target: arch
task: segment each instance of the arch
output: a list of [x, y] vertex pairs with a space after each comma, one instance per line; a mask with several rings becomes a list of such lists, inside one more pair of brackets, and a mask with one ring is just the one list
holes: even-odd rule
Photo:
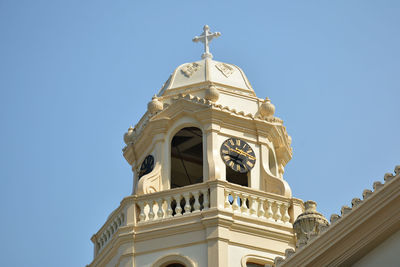
[[263, 266], [267, 264], [273, 265], [274, 264], [274, 260], [270, 258], [260, 256], [252, 254], [250, 254], [242, 257], [241, 262], [241, 266], [244, 267], [252, 266], [253, 263], [253, 266], [257, 266], [258, 265]]
[[182, 254], [168, 254], [170, 255], [163, 256], [156, 261], [156, 262], [152, 264], [152, 267], [166, 267], [172, 264], [180, 264], [186, 267], [197, 267], [197, 264], [192, 260], [189, 257], [181, 255]]
[[203, 182], [203, 134], [201, 129], [197, 127], [183, 127], [173, 135], [170, 148], [170, 162], [171, 166], [170, 179], [170, 187], [173, 188], [185, 186]]
[[[161, 174], [162, 180], [162, 188], [167, 189], [171, 188], [171, 143], [173, 138], [176, 134], [178, 132], [183, 128], [188, 127], [195, 127], [201, 129], [203, 137], [203, 151], [205, 152], [206, 150], [205, 146], [206, 144], [204, 133], [203, 125], [195, 118], [186, 114], [186, 115], [177, 119], [172, 120], [169, 128], [166, 134], [164, 140], [161, 154], [163, 159]], [[207, 175], [206, 164], [203, 164], [203, 175]], [[203, 153], [203, 162], [206, 163], [205, 153]]]

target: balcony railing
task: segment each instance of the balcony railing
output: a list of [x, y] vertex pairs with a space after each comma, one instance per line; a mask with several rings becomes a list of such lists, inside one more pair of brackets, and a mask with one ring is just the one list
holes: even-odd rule
[[265, 192], [219, 180], [215, 180], [202, 183], [158, 192], [139, 196], [135, 195], [127, 197], [122, 200], [121, 204], [109, 217], [101, 229], [91, 238], [95, 246], [95, 256], [103, 250], [110, 242], [118, 231], [132, 231], [131, 227], [138, 225], [148, 224], [190, 215], [198, 214], [209, 209], [219, 209], [233, 213], [234, 215], [260, 219], [267, 222], [280, 224], [290, 226], [293, 219], [289, 213], [289, 209], [292, 204], [291, 199]]
[[204, 210], [209, 209], [209, 185], [206, 183], [202, 183], [173, 189], [145, 195], [139, 196], [136, 201], [139, 212], [138, 221], [139, 223], [164, 219], [173, 217], [184, 216]]
[[267, 193], [249, 188], [227, 183], [224, 189], [224, 207], [225, 209], [242, 215], [255, 217], [272, 222], [287, 224], [290, 224], [289, 208], [291, 204], [290, 200], [277, 195]]

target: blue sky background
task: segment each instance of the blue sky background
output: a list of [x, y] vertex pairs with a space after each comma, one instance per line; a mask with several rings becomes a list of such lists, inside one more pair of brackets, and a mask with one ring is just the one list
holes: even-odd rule
[[400, 1], [394, 1], [159, 1], [21, 1], [0, 1], [0, 200], [1, 206], [0, 237], [0, 266], [83, 266], [91, 262], [94, 253], [90, 238], [102, 225], [110, 212], [118, 206], [121, 199], [132, 192], [132, 172], [122, 155], [123, 135], [130, 125], [135, 125], [144, 113], [148, 103], [178, 64], [199, 60], [203, 47], [190, 40], [200, 34], [204, 24], [209, 24], [212, 30], [221, 32], [222, 36], [210, 44], [215, 60], [236, 64], [244, 70], [259, 98], [269, 97], [276, 106], [276, 116], [282, 118], [293, 141], [294, 157], [286, 167], [285, 178], [291, 186], [294, 196], [317, 201], [319, 210], [328, 218], [333, 213], [340, 213], [341, 205], [349, 205], [352, 197], [360, 197], [364, 188], [372, 188], [373, 181], [383, 181], [384, 173], [393, 171], [395, 165], [400, 163], [400, 111], [399, 107], [400, 89]]

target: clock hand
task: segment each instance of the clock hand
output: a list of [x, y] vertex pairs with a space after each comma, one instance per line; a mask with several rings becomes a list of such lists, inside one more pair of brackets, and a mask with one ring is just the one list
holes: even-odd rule
[[234, 151], [242, 155], [249, 157], [251, 159], [255, 160], [256, 158], [245, 152], [237, 148], [236, 147]]

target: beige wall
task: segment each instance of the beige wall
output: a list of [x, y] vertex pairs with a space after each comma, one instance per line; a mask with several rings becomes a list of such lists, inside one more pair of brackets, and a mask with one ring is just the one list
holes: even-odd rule
[[400, 266], [400, 230], [387, 239], [377, 247], [371, 251], [352, 266], [357, 267], [376, 267], [374, 266], [395, 267]]

